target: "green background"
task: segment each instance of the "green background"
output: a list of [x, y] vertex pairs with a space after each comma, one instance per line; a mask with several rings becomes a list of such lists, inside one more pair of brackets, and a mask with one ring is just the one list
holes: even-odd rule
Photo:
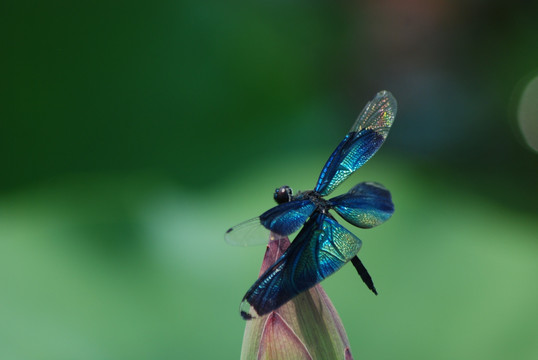
[[523, 140], [517, 124], [517, 109], [523, 89], [538, 70], [538, 8], [525, 1], [473, 1], [198, 1], [131, 1], [3, 1], [0, 8], [0, 359], [238, 359], [244, 324], [238, 313], [239, 300], [258, 275], [265, 247], [234, 248], [223, 242], [224, 230], [273, 206], [273, 189], [286, 183], [297, 190], [312, 189], [322, 166], [367, 101], [379, 90], [389, 89], [399, 101], [399, 111], [391, 133], [380, 152], [336, 191], [338, 195], [360, 181], [378, 181], [392, 191], [396, 211], [390, 222], [369, 231], [353, 229], [364, 243], [360, 256], [374, 278], [380, 296], [372, 296], [349, 265], [322, 283], [344, 322], [356, 359], [538, 359], [538, 156]]

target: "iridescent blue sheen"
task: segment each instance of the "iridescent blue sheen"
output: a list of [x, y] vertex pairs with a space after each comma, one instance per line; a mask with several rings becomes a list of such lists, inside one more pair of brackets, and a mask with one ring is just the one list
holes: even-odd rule
[[242, 313], [242, 317], [249, 318], [253, 315], [261, 316], [277, 308], [300, 293], [312, 287], [336, 271], [357, 254], [361, 246], [361, 240], [339, 224], [332, 218], [320, 212], [315, 212], [310, 218], [286, 251], [252, 286], [243, 298], [242, 309], [248, 309], [248, 305], [252, 306], [257, 314]]
[[281, 204], [268, 210], [259, 217], [261, 224], [266, 228], [278, 234], [285, 236], [294, 232], [300, 228], [316, 208], [316, 205], [309, 200], [304, 200], [300, 201], [293, 201]]
[[334, 189], [371, 158], [384, 142], [393, 123], [397, 108], [396, 101], [390, 93], [386, 91], [382, 91], [376, 95], [376, 97], [366, 105], [348, 134], [337, 147], [329, 158], [322, 170], [316, 186], [314, 190], [322, 196], [330, 194]]
[[[390, 192], [378, 183], [359, 183], [347, 193], [325, 201], [323, 197], [329, 194], [355, 171], [367, 162], [383, 144], [393, 123], [397, 108], [396, 101], [389, 92], [381, 91], [365, 107], [347, 135], [332, 153], [322, 170], [314, 190], [301, 192], [293, 196], [289, 187], [282, 187], [276, 190], [284, 189], [287, 196], [275, 198], [280, 205], [268, 210], [259, 217], [230, 228], [225, 235], [232, 239], [244, 229], [249, 229], [252, 224], [261, 225], [275, 233], [286, 236], [303, 227], [284, 254], [253, 284], [244, 297], [240, 307], [242, 316], [246, 319], [269, 313], [338, 270], [347, 262], [351, 260], [361, 278], [372, 291], [377, 294], [373, 281], [357, 255], [361, 245], [361, 241], [338, 223], [328, 212], [333, 209], [348, 222], [360, 228], [370, 228], [378, 225], [390, 218], [394, 211]], [[244, 241], [229, 241], [230, 243], [243, 245], [255, 240], [255, 235]]]
[[384, 222], [390, 218], [395, 210], [393, 205], [390, 192], [380, 184], [369, 182], [364, 182], [355, 186], [347, 193], [333, 198], [328, 201], [333, 209], [343, 218], [350, 223], [361, 228], [370, 228], [378, 225]]
[[371, 158], [380, 147], [385, 140], [381, 135], [370, 129], [364, 129], [357, 133], [351, 133], [347, 135], [330, 157], [321, 173], [316, 186], [314, 190], [323, 196], [328, 195], [357, 169], [359, 168]]

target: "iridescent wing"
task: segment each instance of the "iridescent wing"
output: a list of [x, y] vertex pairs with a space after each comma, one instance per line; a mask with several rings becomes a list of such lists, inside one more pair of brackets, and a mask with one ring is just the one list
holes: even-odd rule
[[339, 269], [356, 255], [362, 244], [358, 238], [339, 224], [335, 220], [320, 212], [315, 212], [310, 218], [285, 252], [266, 272], [261, 275], [248, 291], [244, 297], [240, 307], [242, 317], [246, 319], [266, 314], [276, 309], [300, 293], [312, 287]]
[[380, 184], [371, 182], [364, 182], [358, 184], [345, 194], [330, 199], [329, 203], [340, 216], [350, 223], [361, 228], [370, 228], [379, 225], [389, 219], [392, 215], [394, 211], [394, 206], [392, 202], [390, 192]]
[[329, 194], [340, 184], [356, 170], [366, 163], [382, 145], [386, 138], [395, 118], [397, 107], [396, 101], [390, 92], [386, 91], [381, 91], [364, 108], [350, 131], [334, 151], [330, 157], [322, 170], [316, 186], [314, 190], [324, 196]]
[[270, 209], [260, 215], [260, 223], [266, 228], [280, 235], [285, 236], [291, 234], [300, 228], [314, 211], [316, 206], [311, 200], [298, 200], [281, 204]]
[[242, 245], [242, 246], [266, 243], [269, 241], [269, 230], [282, 236], [287, 236], [298, 230], [315, 210], [316, 205], [309, 200], [298, 200], [281, 204], [270, 209], [258, 217], [248, 220], [233, 227], [227, 230], [225, 234], [225, 240], [232, 245]]

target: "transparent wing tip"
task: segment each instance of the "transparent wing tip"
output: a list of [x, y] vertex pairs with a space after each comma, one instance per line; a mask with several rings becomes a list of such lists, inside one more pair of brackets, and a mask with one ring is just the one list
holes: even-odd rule
[[379, 97], [385, 97], [385, 96], [389, 97], [393, 97], [393, 96], [390, 91], [384, 90], [382, 90], [377, 93], [378, 98]]
[[377, 95], [377, 96], [382, 97], [389, 95], [392, 96], [392, 95], [389, 91], [385, 90], [382, 90], [378, 92]]
[[395, 98], [392, 94], [392, 93], [386, 90], [381, 90], [383, 91], [378, 92], [376, 96], [376, 98], [374, 101], [375, 103], [377, 99], [381, 100], [386, 99], [387, 104], [388, 102], [388, 107], [395, 113], [396, 113], [397, 107], [397, 102]]
[[365, 128], [370, 128], [375, 130], [386, 138], [387, 133], [393, 122], [397, 111], [397, 102], [393, 95], [388, 90], [383, 90], [378, 92], [374, 98], [366, 104], [350, 131], [358, 131]]
[[246, 299], [245, 299], [241, 302], [240, 307], [240, 313], [241, 317], [245, 320], [250, 320], [259, 317], [257, 313], [254, 309]]
[[379, 91], [376, 95], [376, 98], [385, 98], [394, 99], [394, 97], [390, 91], [386, 90], [381, 90], [383, 91]]
[[393, 113], [396, 113], [397, 107], [397, 102], [395, 98], [392, 94], [392, 93], [386, 90], [381, 90], [383, 91], [378, 92], [375, 97], [371, 102], [371, 103], [381, 107], [391, 109]]
[[270, 231], [266, 229], [262, 226], [258, 217], [256, 217], [241, 223], [228, 229], [224, 235], [225, 240], [228, 244], [236, 246], [245, 246], [267, 244], [270, 238]]

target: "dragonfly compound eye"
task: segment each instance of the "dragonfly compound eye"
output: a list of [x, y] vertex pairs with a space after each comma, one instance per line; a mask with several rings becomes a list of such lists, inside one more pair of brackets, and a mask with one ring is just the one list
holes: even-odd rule
[[278, 204], [282, 204], [291, 201], [292, 197], [292, 189], [288, 186], [283, 186], [281, 187], [276, 189], [274, 194], [274, 198], [275, 200]]

